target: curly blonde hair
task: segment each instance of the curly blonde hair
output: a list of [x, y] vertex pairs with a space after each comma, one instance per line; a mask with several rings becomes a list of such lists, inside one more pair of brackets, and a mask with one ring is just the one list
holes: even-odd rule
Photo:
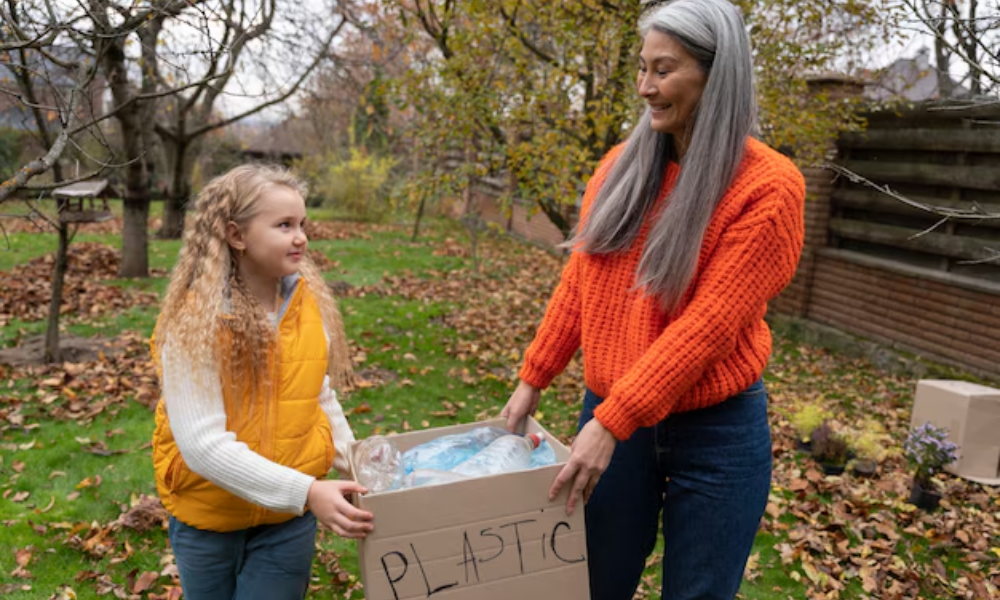
[[[251, 294], [237, 274], [235, 250], [228, 245], [226, 233], [227, 224], [233, 222], [243, 230], [259, 212], [261, 195], [270, 187], [280, 186], [293, 190], [305, 198], [308, 192], [305, 184], [286, 169], [269, 165], [252, 164], [237, 167], [209, 182], [197, 197], [192, 223], [187, 229], [177, 263], [174, 268], [154, 334], [159, 349], [169, 342], [173, 352], [180, 352], [196, 367], [207, 367], [231, 373], [230, 382], [250, 382], [255, 391], [270, 384], [268, 376], [270, 355], [276, 350], [274, 327], [261, 303]], [[336, 389], [342, 390], [354, 383], [346, 337], [341, 316], [331, 292], [314, 263], [305, 256], [300, 265], [300, 275], [317, 302], [330, 343], [330, 365], [331, 385]]]

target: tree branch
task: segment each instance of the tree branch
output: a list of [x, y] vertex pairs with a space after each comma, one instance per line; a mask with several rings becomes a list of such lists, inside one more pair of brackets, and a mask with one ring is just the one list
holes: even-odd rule
[[977, 220], [989, 220], [1000, 219], [1000, 213], [988, 213], [981, 210], [978, 205], [973, 204], [971, 209], [956, 209], [938, 206], [915, 201], [894, 191], [886, 185], [880, 185], [844, 167], [831, 163], [825, 163], [823, 167], [839, 175], [847, 178], [850, 182], [867, 186], [909, 206], [944, 218], [941, 223], [950, 219]]

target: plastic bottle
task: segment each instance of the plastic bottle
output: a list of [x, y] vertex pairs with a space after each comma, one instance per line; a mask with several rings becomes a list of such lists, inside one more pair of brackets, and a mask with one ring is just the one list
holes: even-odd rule
[[395, 444], [384, 436], [377, 435], [364, 439], [354, 450], [354, 467], [356, 480], [368, 489], [369, 493], [381, 492], [401, 487], [405, 473], [402, 463], [401, 455]]
[[409, 474], [418, 469], [442, 471], [448, 471], [465, 461], [497, 439], [506, 435], [511, 435], [509, 431], [496, 427], [478, 427], [465, 432], [443, 436], [412, 448], [403, 453], [402, 457], [405, 473]]
[[443, 471], [431, 469], [416, 469], [404, 477], [402, 488], [422, 487], [447, 483], [469, 479], [470, 478], [450, 471]]
[[531, 454], [531, 458], [528, 467], [532, 469], [555, 464], [557, 462], [555, 452], [551, 445], [547, 441], [543, 439], [537, 448]]
[[507, 434], [490, 443], [487, 447], [453, 469], [452, 472], [471, 477], [479, 477], [528, 468], [532, 452], [540, 444], [541, 438], [536, 434], [529, 434], [525, 436]]

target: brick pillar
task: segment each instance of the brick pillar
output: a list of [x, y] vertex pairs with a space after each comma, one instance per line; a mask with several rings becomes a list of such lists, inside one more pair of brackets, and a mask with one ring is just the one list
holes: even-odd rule
[[[806, 317], [809, 311], [813, 278], [817, 251], [827, 246], [834, 172], [820, 168], [803, 168], [802, 172], [805, 177], [807, 196], [805, 208], [805, 242], [800, 262], [792, 283], [769, 305], [776, 312], [799, 317]], [[864, 87], [861, 81], [838, 74], [818, 74], [808, 79], [809, 94], [823, 94], [832, 102], [841, 102], [848, 98], [857, 98], [863, 93]], [[830, 140], [830, 159], [836, 154], [835, 142]]]
[[819, 168], [807, 168], [802, 170], [806, 180], [807, 195], [804, 214], [805, 228], [805, 239], [800, 262], [793, 280], [785, 290], [770, 303], [770, 308], [776, 312], [797, 317], [805, 317], [808, 312], [817, 251], [826, 246], [833, 176], [831, 171]]

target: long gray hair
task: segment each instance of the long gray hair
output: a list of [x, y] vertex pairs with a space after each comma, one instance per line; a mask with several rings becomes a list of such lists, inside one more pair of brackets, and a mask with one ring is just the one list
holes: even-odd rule
[[[694, 277], [702, 241], [712, 215], [740, 166], [746, 138], [756, 130], [756, 107], [749, 39], [739, 10], [726, 0], [676, 0], [649, 10], [638, 22], [643, 39], [651, 29], [670, 36], [695, 58], [708, 77], [704, 91], [689, 124], [690, 140], [676, 184], [652, 229], [638, 268], [637, 286], [660, 298], [666, 311], [675, 310]], [[584, 225], [566, 245], [592, 254], [607, 254], [627, 250], [635, 241], [643, 222], [659, 196], [670, 161], [679, 159], [674, 136], [652, 130], [650, 107], [646, 108], [595, 198]]]

